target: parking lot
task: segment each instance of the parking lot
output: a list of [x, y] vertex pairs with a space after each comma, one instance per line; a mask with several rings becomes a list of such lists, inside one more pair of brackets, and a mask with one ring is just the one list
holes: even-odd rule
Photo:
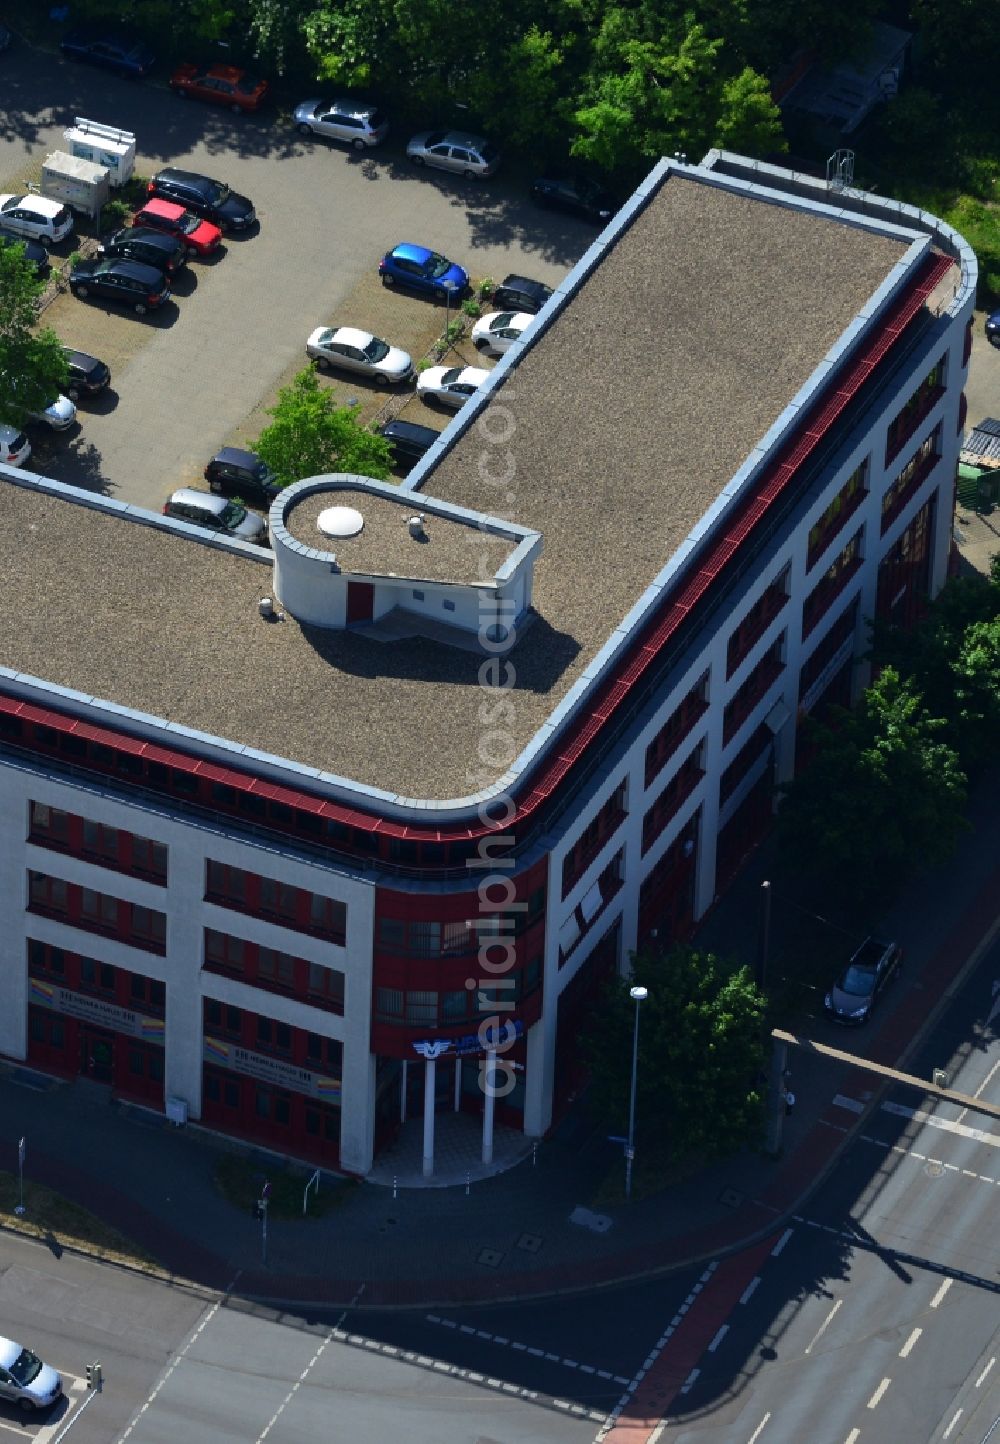
[[[34, 466], [54, 477], [157, 510], [172, 487], [199, 479], [205, 462], [221, 444], [250, 440], [267, 420], [264, 409], [305, 361], [305, 339], [314, 327], [334, 321], [369, 329], [421, 359], [445, 327], [444, 307], [379, 286], [378, 258], [401, 239], [430, 245], [465, 267], [474, 281], [518, 271], [550, 284], [558, 282], [594, 237], [585, 223], [539, 211], [527, 197], [525, 181], [503, 173], [486, 183], [411, 168], [404, 155], [406, 133], [393, 133], [384, 147], [360, 155], [319, 139], [302, 139], [274, 108], [259, 116], [237, 117], [184, 103], [159, 86], [129, 82], [21, 48], [17, 66], [8, 66], [7, 107], [0, 125], [0, 189], [15, 189], [61, 141], [62, 130], [79, 114], [133, 131], [138, 140], [137, 174], [176, 164], [215, 176], [253, 199], [261, 223], [256, 235], [226, 238], [225, 253], [213, 261], [194, 261], [165, 308], [143, 317], [63, 293], [48, 308], [44, 317], [65, 343], [106, 360], [114, 372], [110, 393], [80, 408], [79, 425], [59, 437], [33, 431]], [[367, 418], [390, 399], [358, 381], [331, 380], [340, 400], [357, 397]], [[406, 416], [440, 428], [451, 416], [410, 400]]]

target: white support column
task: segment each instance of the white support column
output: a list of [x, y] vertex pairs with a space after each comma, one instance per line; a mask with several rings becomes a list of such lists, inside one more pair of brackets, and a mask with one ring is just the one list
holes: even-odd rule
[[454, 1113], [460, 1112], [461, 1094], [462, 1061], [460, 1057], [456, 1055], [455, 1062], [454, 1087]]
[[493, 1162], [493, 1147], [495, 1100], [495, 1075], [496, 1049], [488, 1050], [485, 1072], [485, 1102], [483, 1122], [482, 1153], [482, 1161], [485, 1166]]
[[401, 1076], [400, 1122], [405, 1124], [407, 1113], [408, 1060], [402, 1059]]
[[434, 1137], [435, 1085], [436, 1061], [434, 1057], [427, 1057], [425, 1064], [423, 1144], [423, 1176], [427, 1178], [432, 1177], [434, 1172]]

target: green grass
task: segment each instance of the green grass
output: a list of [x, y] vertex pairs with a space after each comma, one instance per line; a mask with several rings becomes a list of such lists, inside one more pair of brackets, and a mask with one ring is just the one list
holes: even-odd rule
[[26, 1178], [24, 1185], [24, 1215], [19, 1217], [13, 1212], [19, 1201], [18, 1182], [13, 1175], [0, 1172], [0, 1225], [42, 1240], [56, 1253], [62, 1247], [71, 1247], [104, 1259], [128, 1263], [146, 1268], [155, 1267], [155, 1260], [121, 1233], [86, 1210], [55, 1192]]
[[[227, 1154], [219, 1159], [213, 1172], [213, 1182], [218, 1192], [236, 1208], [249, 1214], [259, 1197], [265, 1176], [271, 1185], [268, 1203], [268, 1218], [303, 1219], [303, 1193], [309, 1176], [308, 1172], [292, 1173], [250, 1161], [237, 1154]], [[342, 1203], [355, 1186], [354, 1181], [343, 1179], [333, 1184], [322, 1178], [318, 1189], [310, 1189], [306, 1218], [321, 1217]]]

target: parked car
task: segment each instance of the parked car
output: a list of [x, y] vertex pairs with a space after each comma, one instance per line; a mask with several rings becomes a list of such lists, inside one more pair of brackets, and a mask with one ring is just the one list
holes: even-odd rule
[[425, 402], [445, 404], [457, 409], [478, 389], [490, 374], [487, 370], [473, 367], [453, 367], [435, 366], [423, 371], [418, 378], [417, 392]]
[[76, 421], [77, 409], [73, 401], [67, 396], [60, 393], [43, 411], [29, 413], [29, 420], [45, 424], [54, 430], [61, 431], [66, 430]]
[[0, 195], [0, 226], [9, 234], [50, 245], [61, 241], [67, 237], [73, 229], [73, 218], [69, 209], [62, 202], [37, 194], [19, 194], [5, 193]]
[[535, 318], [529, 313], [504, 311], [488, 313], [477, 321], [472, 332], [472, 340], [477, 349], [484, 354], [500, 355], [509, 348], [514, 341], [518, 339]]
[[143, 78], [155, 65], [155, 56], [151, 49], [137, 38], [121, 32], [95, 32], [73, 31], [60, 41], [60, 49], [71, 58], [87, 62], [115, 72], [129, 78]]
[[69, 370], [68, 380], [66, 386], [66, 394], [72, 401], [77, 402], [83, 397], [95, 395], [108, 386], [111, 378], [110, 368], [102, 361], [86, 353], [67, 347], [63, 347]]
[[617, 202], [595, 179], [575, 174], [551, 173], [536, 180], [531, 187], [531, 196], [540, 204], [576, 215], [601, 225], [605, 224], [618, 208]]
[[902, 950], [897, 943], [869, 937], [859, 947], [824, 999], [825, 1011], [836, 1021], [847, 1024], [859, 1025], [866, 1021], [886, 986], [897, 976], [902, 961]]
[[296, 106], [293, 115], [298, 131], [304, 135], [315, 134], [350, 144], [357, 151], [382, 144], [389, 131], [388, 122], [382, 111], [373, 106], [360, 104], [345, 98], [339, 98], [329, 102], [318, 99], [309, 99]]
[[990, 344], [1000, 350], [1000, 310], [995, 310], [987, 316], [985, 323], [985, 331], [986, 337]]
[[182, 488], [173, 492], [163, 507], [163, 514], [256, 544], [266, 544], [267, 530], [264, 519], [236, 501], [194, 488]]
[[211, 492], [218, 494], [229, 493], [268, 508], [281, 488], [270, 469], [256, 454], [237, 448], [225, 447], [217, 453], [204, 468], [204, 477], [209, 483]]
[[366, 331], [351, 327], [324, 328], [320, 327], [311, 332], [306, 344], [307, 355], [315, 360], [319, 369], [324, 370], [333, 367], [365, 376], [382, 385], [408, 382], [414, 374], [413, 361], [409, 354]]
[[61, 1375], [33, 1353], [11, 1340], [0, 1336], [0, 1399], [13, 1403], [27, 1413], [49, 1408], [59, 1400], [63, 1391]]
[[171, 201], [154, 198], [134, 215], [132, 225], [140, 229], [156, 230], [176, 239], [183, 245], [188, 255], [208, 256], [218, 249], [223, 234], [218, 226], [187, 210], [181, 205]]
[[535, 314], [542, 309], [553, 293], [551, 288], [539, 282], [517, 275], [511, 274], [494, 290], [493, 301], [498, 309]]
[[5, 249], [14, 246], [23, 246], [25, 258], [33, 265], [37, 276], [43, 276], [47, 274], [50, 268], [49, 263], [49, 252], [41, 242], [29, 239], [23, 236], [19, 236], [7, 231], [0, 227], [0, 249]]
[[459, 173], [467, 177], [485, 178], [494, 174], [500, 163], [499, 153], [489, 141], [482, 137], [455, 131], [433, 131], [418, 133], [407, 143], [406, 155], [415, 165], [425, 165]]
[[150, 196], [174, 202], [204, 217], [224, 230], [238, 232], [251, 230], [257, 219], [252, 202], [246, 197], [233, 191], [224, 183], [201, 174], [170, 167], [161, 170], [149, 181], [147, 189]]
[[225, 105], [235, 114], [257, 111], [270, 91], [268, 82], [252, 76], [239, 68], [223, 64], [200, 67], [187, 62], [178, 66], [169, 80], [170, 89], [183, 98], [195, 98], [203, 101]]
[[136, 314], [141, 315], [162, 305], [170, 295], [169, 286], [162, 272], [153, 267], [134, 261], [105, 258], [79, 261], [69, 273], [69, 286], [74, 295], [82, 299], [92, 296], [117, 302], [130, 307]]
[[31, 455], [31, 447], [27, 437], [24, 432], [12, 426], [0, 423], [0, 463], [12, 466], [23, 466]]
[[469, 279], [466, 271], [443, 256], [425, 247], [409, 243], [401, 243], [383, 257], [379, 264], [379, 272], [384, 286], [399, 284], [440, 299], [449, 294], [456, 297], [468, 290]]
[[389, 442], [392, 453], [393, 463], [396, 469], [406, 471], [424, 455], [439, 437], [441, 433], [431, 427], [395, 418], [379, 426], [379, 434]]
[[111, 258], [135, 260], [154, 267], [170, 279], [187, 264], [187, 248], [175, 235], [167, 234], [162, 230], [135, 224], [112, 233], [98, 249], [100, 254]]

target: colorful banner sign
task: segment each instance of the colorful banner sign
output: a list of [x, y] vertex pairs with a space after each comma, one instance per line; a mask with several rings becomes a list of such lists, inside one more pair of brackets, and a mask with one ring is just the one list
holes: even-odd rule
[[206, 1035], [203, 1041], [203, 1059], [205, 1063], [223, 1067], [248, 1077], [325, 1101], [339, 1106], [341, 1100], [342, 1080], [315, 1073], [288, 1062], [248, 1050], [237, 1044]]
[[35, 977], [29, 977], [29, 1002], [62, 1014], [158, 1045], [164, 1046], [165, 1020], [138, 1013], [107, 1000], [71, 990]]

